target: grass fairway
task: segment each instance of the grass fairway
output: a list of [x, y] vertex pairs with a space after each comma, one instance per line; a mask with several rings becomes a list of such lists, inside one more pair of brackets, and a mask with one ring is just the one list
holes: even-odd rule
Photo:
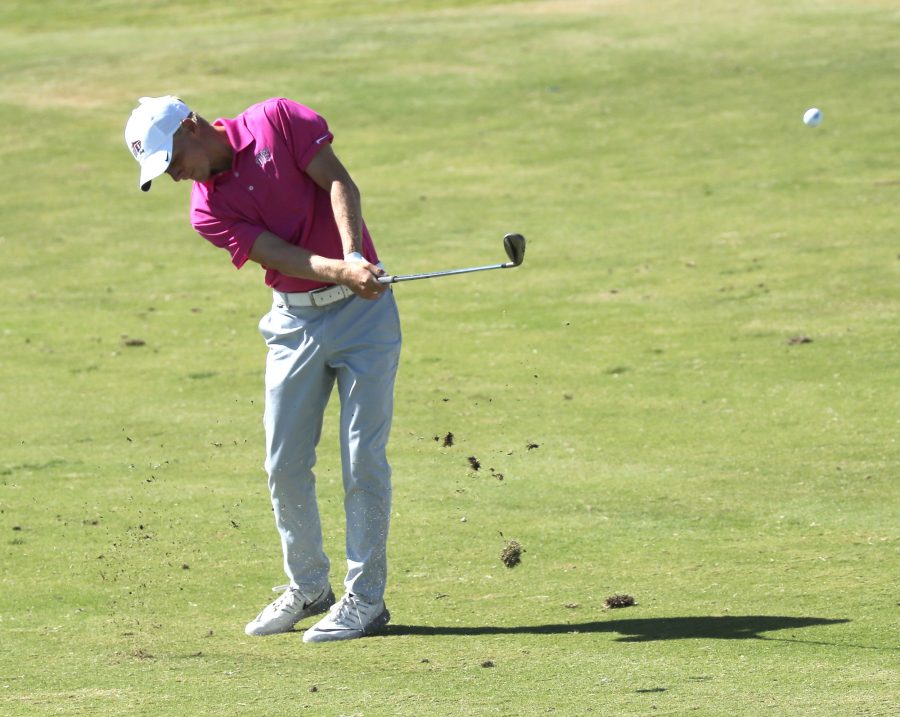
[[[4, 260], [0, 293], [0, 712], [4, 715], [366, 715], [896, 715], [898, 635], [900, 213], [900, 17], [895, 0], [562, 0], [551, 2], [261, 0], [255, 3], [6, 1], [0, 4], [0, 251]], [[328, 117], [341, 155], [362, 188], [366, 217], [389, 269], [404, 273], [501, 261], [503, 233], [518, 230], [530, 240], [522, 268], [397, 286], [405, 339], [391, 451], [395, 482], [388, 603], [394, 619], [384, 635], [346, 644], [308, 646], [295, 634], [249, 640], [242, 630], [284, 579], [262, 468], [262, 342], [255, 329], [270, 300], [257, 268], [237, 271], [187, 225], [187, 188], [164, 180], [143, 196], [121, 133], [137, 96], [176, 93], [211, 120], [277, 94], [303, 101]], [[342, 580], [343, 516], [333, 401], [319, 455], [319, 490], [335, 586]], [[508, 538], [525, 546], [522, 565], [507, 570], [498, 557]], [[634, 595], [636, 606], [605, 611], [603, 599], [616, 592]], [[821, 127], [806, 129], [799, 118], [810, 105], [825, 111]]]

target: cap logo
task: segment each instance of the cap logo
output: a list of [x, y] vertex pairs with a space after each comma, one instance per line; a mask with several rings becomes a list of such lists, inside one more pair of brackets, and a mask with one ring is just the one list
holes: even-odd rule
[[143, 152], [141, 140], [137, 140], [131, 143], [131, 150], [135, 158], [137, 159], [139, 155]]
[[266, 163], [272, 160], [271, 151], [267, 148], [263, 148], [260, 152], [255, 155], [255, 159], [256, 163], [260, 168], [264, 167]]

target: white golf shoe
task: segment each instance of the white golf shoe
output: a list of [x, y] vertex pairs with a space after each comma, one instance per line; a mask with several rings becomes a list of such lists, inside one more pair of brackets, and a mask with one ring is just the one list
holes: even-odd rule
[[283, 594], [260, 612], [255, 619], [246, 625], [245, 634], [252, 636], [259, 636], [275, 634], [291, 631], [296, 623], [306, 617], [326, 612], [335, 602], [335, 596], [330, 586], [326, 587], [316, 598], [308, 599], [300, 591], [289, 586], [274, 587], [272, 591], [284, 590]]
[[383, 600], [373, 604], [365, 602], [351, 594], [345, 594], [341, 600], [332, 606], [328, 614], [303, 634], [303, 642], [323, 642], [359, 638], [373, 633], [386, 625], [390, 619], [390, 614]]

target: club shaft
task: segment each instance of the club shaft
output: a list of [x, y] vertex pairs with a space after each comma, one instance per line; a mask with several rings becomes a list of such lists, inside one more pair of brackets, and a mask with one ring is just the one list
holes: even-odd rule
[[469, 273], [489, 270], [509, 268], [514, 267], [515, 263], [510, 262], [506, 263], [490, 265], [435, 272], [405, 275], [386, 275], [377, 278], [379, 282], [385, 284], [390, 284], [403, 281], [408, 281]]

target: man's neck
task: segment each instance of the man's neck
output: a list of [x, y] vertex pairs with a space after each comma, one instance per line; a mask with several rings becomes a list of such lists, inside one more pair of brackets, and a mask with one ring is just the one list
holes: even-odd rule
[[211, 163], [211, 168], [214, 175], [231, 169], [233, 162], [234, 151], [232, 146], [229, 141], [224, 127], [216, 125], [211, 125], [216, 135], [212, 135], [215, 141], [213, 159]]

